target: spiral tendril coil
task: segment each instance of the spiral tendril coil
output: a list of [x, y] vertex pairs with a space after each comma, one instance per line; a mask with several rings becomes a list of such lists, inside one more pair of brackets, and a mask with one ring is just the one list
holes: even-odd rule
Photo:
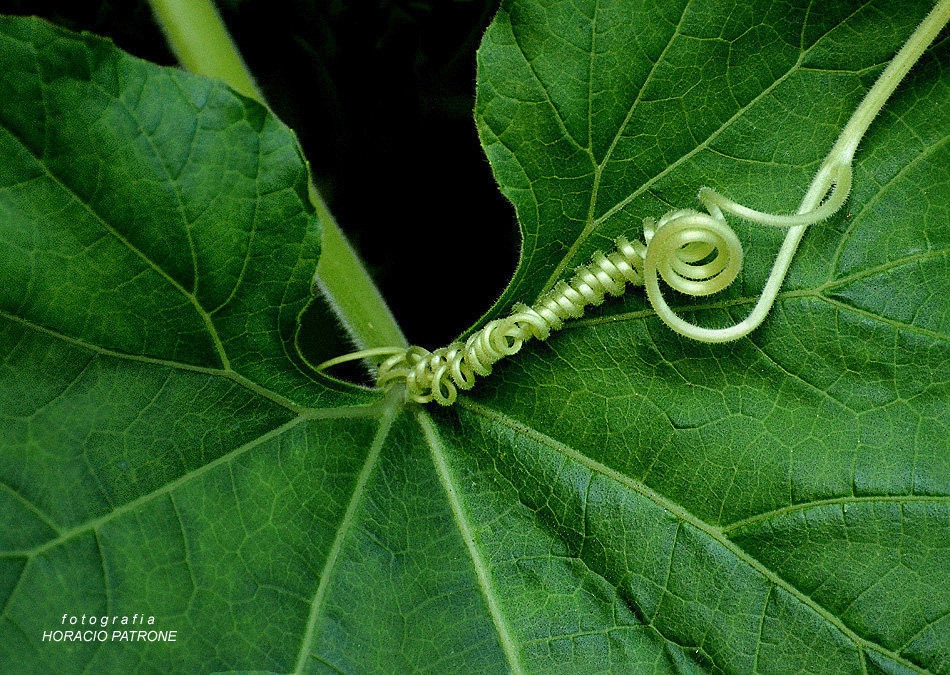
[[[649, 299], [659, 318], [682, 335], [706, 342], [722, 342], [739, 338], [755, 328], [769, 310], [805, 227], [830, 216], [845, 202], [851, 186], [851, 163], [831, 162], [819, 170], [814, 208], [794, 215], [778, 215], [759, 212], [739, 204], [706, 187], [698, 193], [707, 213], [691, 209], [673, 210], [657, 220], [643, 219], [644, 243], [617, 237], [615, 249], [606, 254], [597, 250], [588, 264], [578, 267], [569, 281], [560, 281], [531, 306], [518, 303], [508, 317], [491, 321], [463, 342], [454, 342], [433, 352], [420, 347], [368, 349], [328, 360], [316, 368], [320, 370], [353, 359], [389, 356], [378, 368], [377, 383], [383, 390], [404, 382], [408, 399], [421, 404], [433, 401], [448, 407], [457, 400], [458, 391], [472, 389], [478, 376], [488, 376], [496, 362], [519, 351], [531, 339], [546, 340], [552, 332], [560, 329], [567, 320], [582, 317], [587, 307], [601, 304], [607, 296], [622, 296], [628, 284], [644, 285]], [[724, 211], [760, 225], [791, 228], [763, 292], [747, 320], [725, 329], [708, 329], [685, 322], [666, 304], [659, 287], [658, 276], [676, 291], [693, 296], [706, 296], [723, 290], [735, 280], [741, 268], [743, 253], [740, 241], [725, 220]]]
[[456, 399], [458, 389], [468, 390], [474, 386], [476, 376], [487, 376], [497, 361], [518, 352], [526, 341], [533, 339], [545, 340], [552, 332], [561, 328], [566, 319], [581, 317], [588, 306], [601, 304], [607, 295], [619, 296], [624, 292], [627, 283], [642, 284], [645, 245], [622, 238], [617, 239], [617, 248], [608, 254], [596, 252], [589, 264], [578, 268], [571, 280], [560, 282], [533, 305], [517, 304], [509, 317], [491, 321], [464, 342], [456, 342], [431, 352], [419, 347], [413, 347], [382, 362], [378, 372], [378, 383], [383, 389], [400, 380], [406, 383], [408, 398], [423, 404], [433, 400], [443, 405], [451, 405]]
[[552, 331], [560, 330], [566, 320], [583, 316], [587, 307], [600, 305], [608, 295], [621, 296], [628, 285], [656, 284], [657, 272], [673, 289], [695, 296], [705, 296], [726, 288], [736, 277], [741, 267], [742, 247], [735, 234], [726, 222], [721, 207], [702, 194], [708, 213], [687, 209], [672, 211], [656, 221], [651, 218], [644, 219], [644, 243], [619, 237], [613, 250], [608, 253], [596, 251], [588, 264], [577, 268], [570, 280], [559, 282], [531, 306], [517, 304], [509, 316], [491, 321], [464, 342], [456, 342], [432, 351], [414, 346], [387, 359], [378, 368], [378, 383], [383, 389], [404, 381], [409, 400], [421, 403], [433, 401], [446, 406], [453, 404], [460, 390], [469, 390], [474, 386], [476, 377], [489, 375], [495, 362], [519, 352], [524, 343], [532, 339], [546, 340]]

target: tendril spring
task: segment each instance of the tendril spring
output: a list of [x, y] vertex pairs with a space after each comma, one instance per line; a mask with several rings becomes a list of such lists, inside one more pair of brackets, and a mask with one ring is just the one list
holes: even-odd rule
[[657, 221], [646, 217], [643, 224], [644, 242], [619, 237], [612, 252], [595, 252], [588, 264], [577, 268], [570, 280], [559, 282], [532, 305], [517, 304], [509, 316], [491, 321], [467, 339], [432, 351], [422, 348], [366, 350], [322, 363], [320, 369], [348, 360], [393, 354], [378, 367], [377, 382], [384, 389], [404, 382], [408, 399], [418, 403], [436, 402], [447, 407], [455, 402], [459, 390], [471, 390], [478, 376], [489, 376], [495, 363], [518, 352], [527, 340], [545, 340], [566, 321], [582, 317], [588, 307], [602, 304], [607, 296], [621, 296], [629, 285], [645, 285], [653, 306], [669, 325], [669, 316], [697, 331], [709, 330], [683, 323], [662, 300], [657, 276], [677, 291], [694, 296], [706, 296], [727, 288], [740, 272], [743, 253], [740, 241], [725, 220], [724, 211], [761, 224], [786, 227], [811, 224], [832, 214], [843, 203], [850, 188], [850, 165], [846, 165], [834, 174], [833, 192], [819, 208], [802, 216], [777, 216], [748, 209], [705, 187], [699, 194], [707, 212], [690, 209], [673, 210]]

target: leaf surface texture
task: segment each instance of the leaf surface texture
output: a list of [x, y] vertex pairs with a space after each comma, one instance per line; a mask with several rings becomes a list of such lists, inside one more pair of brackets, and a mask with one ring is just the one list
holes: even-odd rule
[[[771, 317], [748, 339], [716, 347], [694, 343], [670, 333], [635, 288], [501, 364], [453, 409], [420, 409], [314, 375], [296, 349], [298, 317], [308, 301], [321, 230], [307, 199], [307, 171], [293, 135], [262, 107], [211, 81], [140, 62], [94, 36], [71, 34], [37, 20], [0, 22], [0, 523], [0, 664], [5, 672], [85, 669], [514, 672], [950, 672], [950, 347], [950, 76], [948, 42], [937, 40], [875, 122], [856, 157], [854, 193], [838, 216], [809, 230]], [[758, 209], [792, 213], [820, 161], [866, 90], [930, 7], [928, 3], [749, 3], [528, 0], [504, 2], [479, 48], [476, 117], [480, 137], [502, 191], [514, 203], [524, 238], [521, 264], [494, 315], [537, 296], [620, 234], [639, 236], [641, 218], [692, 205], [702, 184]], [[783, 233], [734, 223], [748, 255], [734, 287], [699, 303], [676, 299], [680, 312], [708, 326], [742, 319], [763, 284]], [[178, 643], [43, 643], [65, 614], [146, 615], [180, 634]]]

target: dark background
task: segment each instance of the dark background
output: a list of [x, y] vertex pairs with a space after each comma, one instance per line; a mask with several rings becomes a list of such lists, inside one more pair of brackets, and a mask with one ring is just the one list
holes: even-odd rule
[[[516, 265], [520, 238], [511, 205], [500, 195], [478, 141], [472, 114], [475, 86], [475, 51], [498, 3], [492, 0], [218, 0], [221, 13], [273, 110], [298, 134], [318, 186], [340, 224], [362, 256], [410, 342], [432, 348], [446, 344], [476, 321], [502, 292]], [[144, 0], [0, 0], [0, 13], [36, 14], [73, 30], [86, 30], [107, 36], [132, 54], [167, 66], [176, 63]], [[304, 336], [312, 336], [313, 358], [328, 357], [350, 349], [342, 339], [327, 340], [325, 318], [317, 306], [305, 325]], [[433, 280], [432, 269], [442, 272]]]

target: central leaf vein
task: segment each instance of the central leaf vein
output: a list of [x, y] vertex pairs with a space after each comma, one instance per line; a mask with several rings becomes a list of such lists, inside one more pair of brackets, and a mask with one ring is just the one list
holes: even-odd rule
[[472, 562], [483, 597], [488, 607], [511, 671], [517, 675], [523, 673], [518, 648], [510, 634], [506, 619], [501, 608], [488, 567], [477, 548], [476, 542], [466, 514], [445, 456], [445, 451], [434, 424], [426, 412], [420, 411], [415, 415], [430, 448], [432, 459], [449, 502], [457, 526], [461, 534]]
[[298, 653], [294, 672], [299, 674], [304, 671], [308, 659], [312, 657], [311, 651], [316, 634], [318, 621], [337, 561], [351, 527], [355, 521], [358, 509], [366, 492], [366, 487], [379, 458], [382, 449], [399, 409], [395, 397], [391, 396], [382, 412], [379, 426], [360, 471], [348, 504], [340, 523], [323, 567], [315, 593], [310, 603], [310, 610]]

